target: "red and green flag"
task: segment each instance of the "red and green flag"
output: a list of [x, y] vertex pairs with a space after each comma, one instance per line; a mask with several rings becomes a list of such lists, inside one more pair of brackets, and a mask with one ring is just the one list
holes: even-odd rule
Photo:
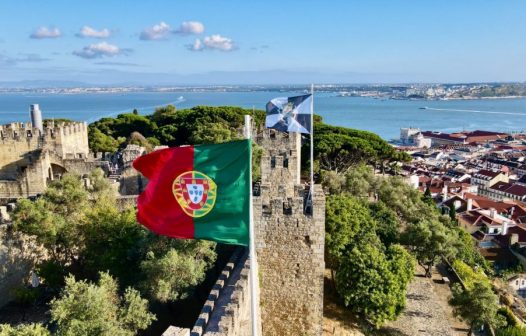
[[159, 234], [176, 238], [203, 239], [229, 244], [248, 245], [249, 237], [249, 207], [250, 187], [249, 182], [251, 171], [251, 146], [250, 139], [219, 144], [190, 146], [162, 149], [140, 157], [133, 162], [133, 166], [149, 180], [147, 187], [138, 199], [138, 221], [152, 231]]

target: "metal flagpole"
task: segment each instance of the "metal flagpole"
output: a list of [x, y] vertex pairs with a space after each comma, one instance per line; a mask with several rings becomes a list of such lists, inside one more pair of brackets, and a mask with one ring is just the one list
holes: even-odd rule
[[313, 209], [314, 175], [314, 171], [313, 173], [314, 165], [314, 116], [314, 87], [312, 83], [311, 86], [311, 117], [310, 140], [310, 187], [309, 191], [310, 197], [310, 203], [311, 213], [313, 213]]
[[[249, 182], [250, 189], [249, 202], [249, 247], [250, 269], [250, 291], [251, 311], [252, 333], [253, 336], [258, 336], [258, 312], [256, 291], [257, 279], [257, 272], [256, 268], [257, 266], [255, 244], [255, 233], [253, 215], [253, 206], [252, 167], [252, 149], [250, 150], [249, 175], [250, 173]], [[251, 116], [245, 114], [244, 118], [245, 126], [245, 139], [251, 139], [252, 128], [251, 125]]]

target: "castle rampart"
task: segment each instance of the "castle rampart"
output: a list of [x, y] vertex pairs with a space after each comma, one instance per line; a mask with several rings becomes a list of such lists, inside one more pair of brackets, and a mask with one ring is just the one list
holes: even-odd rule
[[41, 130], [30, 123], [13, 123], [5, 125], [0, 125], [0, 204], [13, 199], [38, 195], [44, 191], [49, 182], [69, 171], [83, 175], [88, 173], [102, 163], [95, 160], [89, 152], [88, 139], [88, 128], [85, 122], [65, 122], [56, 123], [50, 120]]

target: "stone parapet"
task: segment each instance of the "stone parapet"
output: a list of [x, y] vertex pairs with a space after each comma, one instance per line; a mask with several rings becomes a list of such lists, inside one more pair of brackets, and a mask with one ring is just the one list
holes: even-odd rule
[[239, 246], [235, 251], [219, 277], [211, 291], [198, 319], [191, 332], [191, 336], [199, 336], [203, 335], [216, 336], [243, 336], [251, 334], [250, 311], [251, 311], [250, 300], [249, 275], [250, 263], [248, 256], [248, 250]]

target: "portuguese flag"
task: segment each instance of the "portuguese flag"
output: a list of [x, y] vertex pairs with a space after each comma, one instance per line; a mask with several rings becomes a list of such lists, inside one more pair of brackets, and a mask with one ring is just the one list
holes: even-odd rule
[[229, 244], [248, 245], [249, 237], [249, 205], [250, 189], [249, 180], [251, 172], [251, 140], [242, 140], [221, 144], [201, 145], [171, 148], [156, 151], [138, 158], [133, 163], [133, 167], [149, 179], [148, 185], [138, 199], [138, 221], [152, 231], [158, 234], [176, 238], [203, 239]]

